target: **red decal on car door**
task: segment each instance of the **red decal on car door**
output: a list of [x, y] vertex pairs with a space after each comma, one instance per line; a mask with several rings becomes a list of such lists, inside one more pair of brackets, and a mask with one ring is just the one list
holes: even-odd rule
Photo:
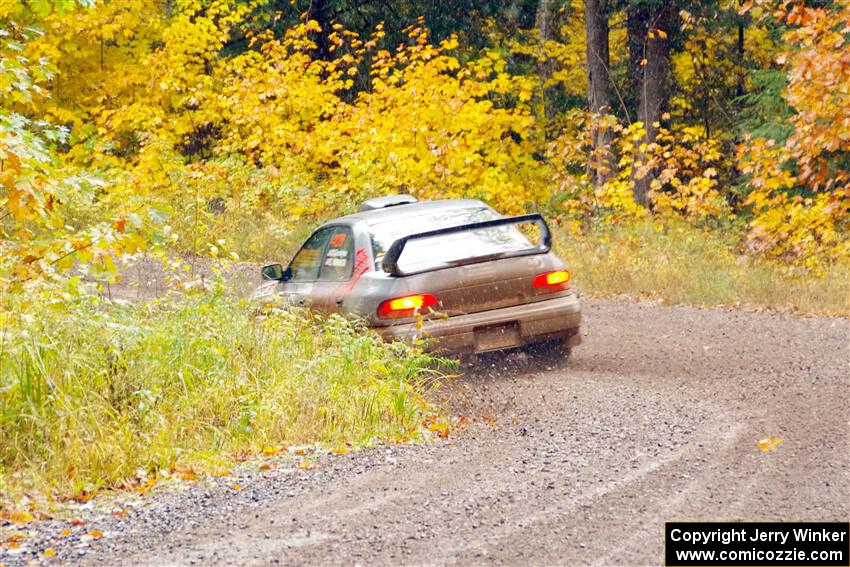
[[368, 255], [365, 249], [360, 248], [355, 251], [355, 264], [353, 270], [352, 278], [347, 282], [341, 285], [339, 289], [336, 293], [338, 295], [348, 295], [362, 276], [364, 274], [370, 270], [370, 263]]

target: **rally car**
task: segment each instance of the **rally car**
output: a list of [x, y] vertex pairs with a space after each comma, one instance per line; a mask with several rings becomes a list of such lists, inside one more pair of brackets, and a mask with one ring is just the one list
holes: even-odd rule
[[505, 218], [483, 202], [475, 200], [418, 201], [411, 196], [395, 195], [365, 201], [357, 213], [328, 221], [311, 235], [285, 268], [280, 264], [267, 265], [260, 270], [265, 283], [253, 293], [256, 299], [281, 293], [289, 304], [308, 306], [323, 311], [345, 313], [363, 319], [385, 340], [425, 338], [428, 349], [454, 353], [495, 351], [545, 343], [558, 346], [565, 354], [581, 341], [579, 332], [581, 315], [578, 298], [571, 286], [571, 275], [562, 261], [551, 252], [551, 233], [542, 216], [533, 214]]

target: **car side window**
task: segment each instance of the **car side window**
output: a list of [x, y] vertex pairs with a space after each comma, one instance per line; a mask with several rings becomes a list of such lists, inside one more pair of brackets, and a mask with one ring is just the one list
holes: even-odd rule
[[346, 281], [350, 279], [353, 269], [353, 260], [354, 252], [353, 233], [351, 229], [347, 227], [336, 227], [329, 241], [326, 252], [323, 258], [319, 279], [325, 281]]
[[290, 267], [292, 271], [291, 281], [295, 281], [314, 280], [318, 279], [320, 270], [322, 266], [322, 259], [329, 240], [335, 229], [334, 227], [327, 227], [316, 232], [308, 239], [290, 263]]

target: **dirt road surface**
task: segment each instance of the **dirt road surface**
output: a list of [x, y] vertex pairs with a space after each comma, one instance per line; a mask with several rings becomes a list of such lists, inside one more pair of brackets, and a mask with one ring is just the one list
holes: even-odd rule
[[[447, 564], [659, 565], [663, 562], [663, 522], [678, 520], [847, 521], [850, 517], [850, 356], [847, 320], [680, 308], [625, 302], [585, 302], [585, 342], [565, 365], [491, 355], [467, 369], [467, 374], [445, 389], [445, 404], [476, 423], [433, 445], [383, 447], [323, 459], [314, 470], [299, 469], [291, 459], [270, 470], [247, 472], [240, 478], [218, 479], [146, 497], [123, 517], [94, 512], [85, 529], [101, 529], [105, 536], [93, 541], [55, 537], [66, 523], [46, 523], [31, 541], [34, 550], [52, 545], [63, 562], [120, 565]], [[765, 452], [756, 443], [769, 436], [784, 440], [775, 451]]]

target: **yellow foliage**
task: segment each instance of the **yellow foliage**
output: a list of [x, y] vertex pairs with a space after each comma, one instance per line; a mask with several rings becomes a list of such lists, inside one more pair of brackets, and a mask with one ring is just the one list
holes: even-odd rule
[[[144, 101], [112, 109], [90, 108], [101, 127], [93, 140], [101, 145], [102, 155], [85, 157], [90, 162], [117, 170], [110, 198], [122, 201], [127, 194], [171, 195], [195, 192], [198, 199], [224, 198], [228, 206], [270, 204], [291, 217], [320, 216], [367, 196], [402, 191], [424, 198], [478, 197], [506, 211], [520, 213], [543, 196], [542, 165], [534, 159], [529, 134], [535, 122], [530, 105], [534, 83], [525, 77], [507, 74], [503, 58], [495, 52], [464, 64], [447, 53], [458, 45], [454, 36], [435, 46], [421, 24], [408, 29], [410, 42], [392, 53], [375, 48], [384, 34], [379, 28], [367, 42], [340, 28], [333, 35], [334, 50], [342, 55], [330, 62], [312, 58], [317, 23], [304, 21], [277, 38], [267, 32], [251, 37], [252, 49], [231, 58], [216, 58], [228, 23], [240, 17], [232, 12], [222, 22], [199, 16], [173, 18], [162, 32], [165, 48], [147, 54], [147, 64], [139, 66], [148, 76], [139, 82], [158, 86]], [[371, 87], [349, 102], [353, 79], [363, 65], [370, 69]], [[239, 183], [221, 183], [241, 171]], [[204, 157], [216, 160], [193, 164], [186, 161]]]
[[850, 200], [841, 191], [804, 194], [800, 189], [802, 182], [790, 172], [788, 148], [763, 139], [753, 139], [739, 147], [739, 170], [749, 178], [750, 193], [744, 203], [752, 207], [753, 217], [745, 243], [748, 252], [791, 262], [815, 274], [824, 273], [830, 264], [840, 258], [850, 258], [850, 241], [846, 238]]
[[[64, 125], [48, 135], [22, 118], [0, 133], [0, 189], [6, 217], [0, 279], [15, 283], [72, 267], [76, 261], [91, 262], [94, 275], [109, 276], [117, 256], [142, 251], [152, 242], [222, 257], [231, 249], [220, 234], [234, 235], [234, 219], [260, 219], [275, 239], [291, 234], [300, 224], [349, 210], [363, 198], [390, 193], [409, 193], [423, 199], [469, 197], [483, 199], [508, 214], [549, 205], [576, 231], [594, 215], [613, 222], [651, 215], [671, 215], [699, 221], [729, 219], [733, 205], [751, 207], [755, 215], [747, 247], [785, 260], [820, 255], [814, 265], [842, 254], [847, 212], [846, 184], [825, 197], [802, 192], [799, 200], [789, 195], [802, 186], [815, 190], [829, 182], [820, 154], [808, 161], [799, 153], [806, 131], [827, 141], [829, 149], [843, 149], [844, 132], [827, 119], [800, 125], [794, 152], [752, 146], [749, 159], [741, 153], [741, 172], [751, 177], [749, 194], [741, 201], [731, 200], [733, 164], [721, 135], [681, 123], [659, 130], [655, 141], [647, 144], [643, 125], [574, 110], [551, 121], [540, 110], [546, 89], [559, 88], [568, 96], [585, 97], [586, 51], [582, 1], [571, 2], [557, 40], [542, 40], [531, 32], [493, 38], [493, 47], [457, 54], [462, 41], [454, 35], [435, 43], [421, 19], [408, 28], [402, 46], [387, 45], [383, 25], [364, 38], [335, 22], [329, 31], [307, 17], [282, 32], [256, 31], [251, 14], [265, 0], [180, 0], [167, 11], [159, 0], [112, 0], [81, 9], [45, 10], [38, 17], [45, 34], [1, 50], [4, 107]], [[674, 116], [711, 106], [693, 99], [717, 94], [702, 87], [735, 89], [741, 70], [733, 55], [734, 42], [711, 34], [708, 24], [684, 18], [683, 48], [675, 51], [672, 64], [683, 95], [674, 101]], [[775, 47], [765, 28], [754, 24], [747, 32], [747, 56], [766, 63]], [[612, 67], [628, 58], [623, 11], [611, 18]], [[789, 99], [801, 109], [814, 96], [800, 73], [790, 75]], [[650, 175], [649, 210], [634, 201], [635, 182]], [[25, 9], [18, 0], [0, 6], [0, 17], [17, 18]], [[832, 116], [844, 106], [823, 103], [812, 110], [818, 118]], [[589, 133], [603, 131], [608, 146], [594, 147]], [[319, 32], [333, 58], [317, 58]], [[802, 169], [797, 180], [784, 165], [795, 159]], [[826, 24], [814, 31], [841, 43]], [[517, 58], [535, 71], [517, 72]], [[587, 170], [605, 174], [593, 184]], [[818, 73], [819, 84], [829, 83], [829, 73]]]
[[725, 157], [720, 141], [705, 136], [703, 128], [688, 126], [672, 131], [663, 128], [659, 130], [656, 141], [656, 159], [659, 164], [658, 176], [652, 182], [650, 197], [654, 210], [661, 213], [676, 214], [693, 218], [721, 218], [732, 215], [730, 209], [719, 190], [718, 171], [728, 171], [732, 164]]
[[[570, 115], [560, 135], [549, 149], [549, 155], [556, 167], [553, 180], [560, 190], [570, 195], [561, 205], [568, 218], [584, 217], [604, 211], [612, 221], [643, 218], [650, 212], [634, 200], [635, 182], [652, 172], [654, 177], [649, 194], [653, 212], [697, 219], [722, 218], [731, 214], [728, 206], [719, 191], [718, 171], [729, 167], [719, 141], [705, 137], [700, 128], [686, 127], [673, 131], [659, 127], [655, 143], [646, 143], [644, 126], [639, 121], [623, 128], [613, 116], [595, 116], [577, 112]], [[590, 131], [608, 131], [612, 141], [607, 147], [591, 148]], [[596, 187], [591, 187], [586, 171], [589, 162], [595, 170], [607, 171], [607, 180]], [[605, 156], [610, 153], [619, 157], [615, 168], [608, 163]]]

